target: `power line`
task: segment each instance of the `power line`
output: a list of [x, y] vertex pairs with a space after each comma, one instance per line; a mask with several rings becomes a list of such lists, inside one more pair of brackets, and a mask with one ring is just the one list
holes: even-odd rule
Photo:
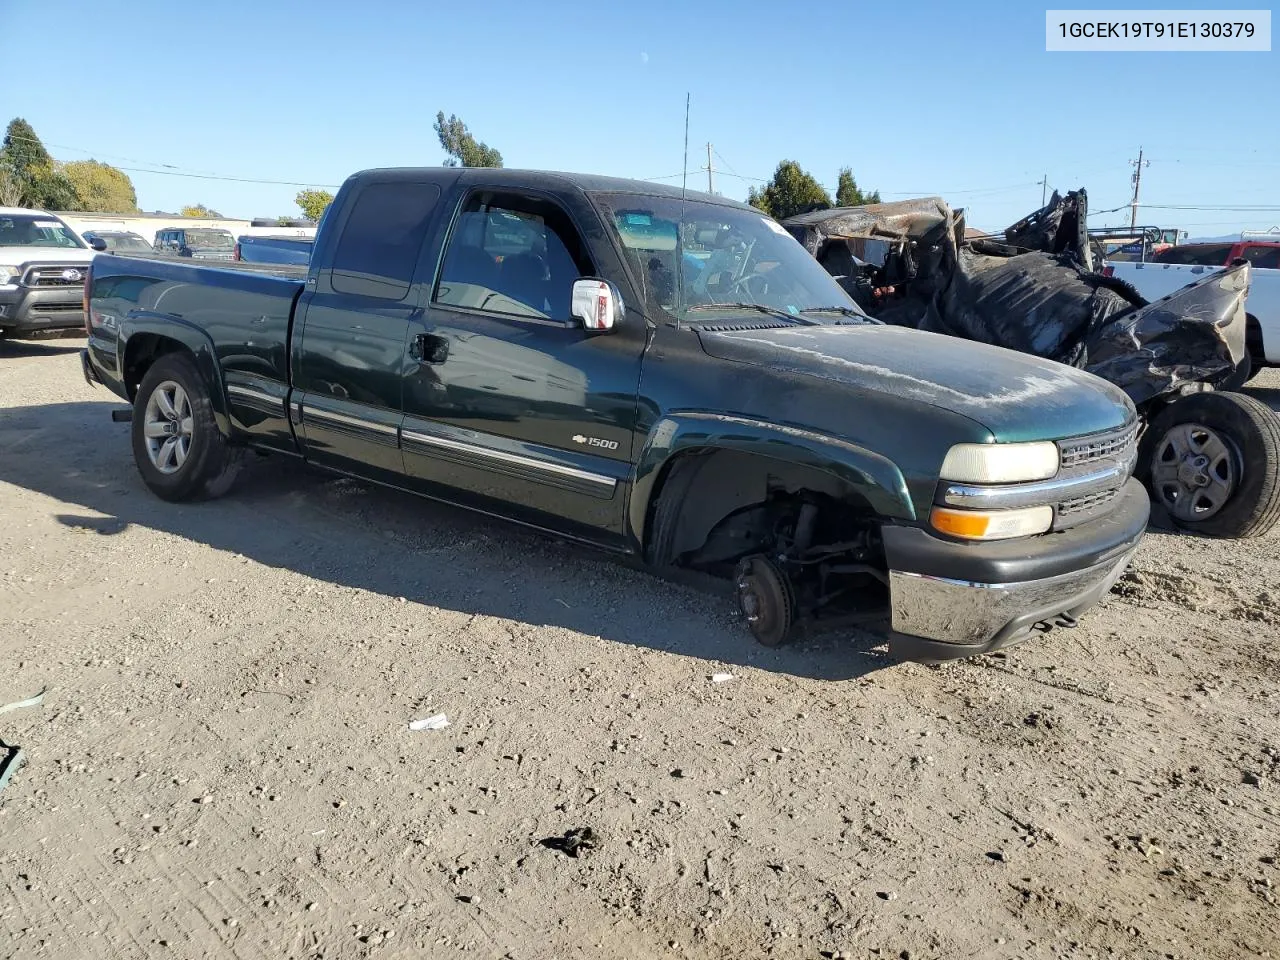
[[19, 135], [12, 138], [22, 141], [86, 154], [92, 158], [99, 156], [134, 163], [174, 170], [180, 170], [212, 175], [213, 171], [197, 170], [163, 162], [147, 160], [91, 150], [75, 146], [49, 142], [48, 144], [38, 138], [29, 138]]
[[169, 171], [153, 170], [129, 167], [118, 168], [127, 171], [207, 180], [289, 186], [312, 187], [339, 188], [342, 184], [326, 184], [311, 182], [290, 181], [210, 175]]
[[1235, 212], [1280, 212], [1280, 205], [1177, 205], [1145, 204], [1146, 207], [1157, 209], [1184, 210]]
[[[209, 173], [185, 172], [176, 167], [166, 170], [151, 169], [144, 167], [122, 166], [118, 168], [124, 171], [218, 181], [290, 186], [338, 188], [341, 184], [325, 184], [310, 182], [287, 181], [259, 178], [238, 177]], [[49, 143], [49, 145], [62, 149], [68, 149], [93, 155], [95, 152], [72, 146]], [[37, 139], [18, 136], [17, 139], [33, 143], [43, 143]], [[122, 159], [129, 159], [110, 154], [99, 153], [95, 155]], [[131, 160], [135, 163], [154, 163], [150, 161], [139, 160]], [[164, 166], [173, 166], [166, 164], [157, 164]]]
[[923, 197], [930, 196], [973, 195], [977, 194], [1010, 192], [1040, 185], [1041, 181], [1026, 182], [995, 187], [976, 188], [957, 190], [943, 190], [935, 189], [924, 191], [886, 191], [883, 195], [890, 196]]

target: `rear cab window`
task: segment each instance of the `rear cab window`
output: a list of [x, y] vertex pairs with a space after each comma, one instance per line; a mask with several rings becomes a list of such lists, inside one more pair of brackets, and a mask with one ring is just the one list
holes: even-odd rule
[[1280, 268], [1280, 244], [1274, 245], [1251, 245], [1245, 248], [1242, 255], [1254, 268], [1263, 269], [1275, 269]]
[[433, 183], [384, 182], [367, 184], [358, 193], [339, 237], [332, 261], [332, 288], [335, 292], [399, 302], [408, 295], [421, 248], [425, 239], [433, 211], [440, 197], [440, 187]]
[[1224, 266], [1233, 246], [1230, 242], [1219, 244], [1194, 244], [1172, 247], [1157, 254], [1153, 259], [1157, 262], [1163, 263], [1208, 266]]

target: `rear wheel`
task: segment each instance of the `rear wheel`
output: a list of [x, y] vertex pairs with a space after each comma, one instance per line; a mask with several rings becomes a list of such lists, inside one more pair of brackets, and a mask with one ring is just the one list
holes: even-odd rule
[[207, 390], [192, 358], [184, 353], [169, 353], [157, 360], [143, 377], [135, 399], [132, 423], [132, 445], [136, 463], [146, 485], [161, 498], [172, 501], [182, 501], [219, 496], [231, 486], [242, 462], [243, 449], [230, 445], [217, 427]]
[[1243, 538], [1259, 536], [1272, 528], [1280, 517], [1280, 421], [1270, 409], [1252, 397], [1226, 392], [1208, 392], [1189, 395], [1168, 406], [1149, 424], [1140, 449], [1139, 472], [1155, 503], [1164, 508], [1175, 524], [1190, 531], [1218, 537]]

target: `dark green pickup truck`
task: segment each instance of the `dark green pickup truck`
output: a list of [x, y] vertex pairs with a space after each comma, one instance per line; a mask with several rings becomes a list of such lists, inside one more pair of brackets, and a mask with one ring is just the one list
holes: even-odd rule
[[802, 622], [885, 609], [893, 653], [928, 662], [985, 652], [1074, 619], [1109, 591], [1144, 533], [1149, 500], [1131, 476], [1137, 427], [1134, 408], [1121, 391], [1078, 370], [1000, 349], [880, 324], [864, 316], [829, 275], [772, 219], [722, 198], [611, 178], [509, 170], [430, 168], [367, 171], [349, 178], [324, 219], [305, 278], [100, 254], [89, 277], [85, 374], [132, 403], [133, 453], [146, 484], [162, 498], [182, 500], [223, 493], [247, 448], [299, 457], [324, 468], [411, 490], [645, 560], [657, 568], [683, 567], [727, 578], [758, 641], [782, 644]]

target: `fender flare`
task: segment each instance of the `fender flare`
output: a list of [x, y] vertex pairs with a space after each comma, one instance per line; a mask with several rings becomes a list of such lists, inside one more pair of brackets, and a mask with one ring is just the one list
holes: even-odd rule
[[901, 470], [887, 457], [847, 440], [818, 432], [749, 417], [696, 411], [669, 412], [652, 426], [639, 456], [628, 508], [629, 533], [642, 548], [646, 546], [647, 522], [664, 469], [677, 457], [695, 451], [730, 450], [806, 466], [829, 474], [853, 487], [882, 518], [912, 522], [917, 516]]
[[179, 316], [141, 311], [133, 311], [120, 323], [120, 371], [123, 379], [130, 341], [137, 335], [151, 335], [178, 343], [192, 355], [207, 391], [216, 423], [225, 437], [233, 434], [221, 369], [212, 340], [206, 331]]

